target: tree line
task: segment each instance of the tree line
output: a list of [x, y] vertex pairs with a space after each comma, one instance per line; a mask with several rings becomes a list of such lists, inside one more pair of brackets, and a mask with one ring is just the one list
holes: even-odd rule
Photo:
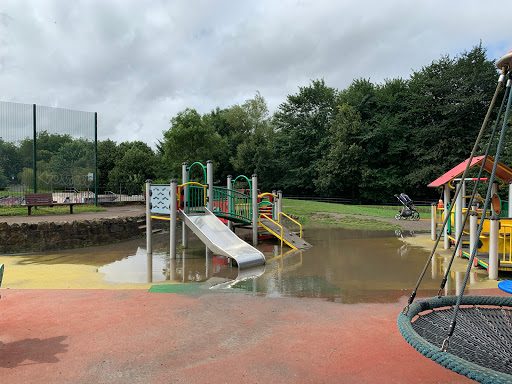
[[[258, 91], [252, 99], [223, 109], [219, 107], [203, 115], [190, 107], [171, 117], [169, 128], [153, 149], [143, 142], [125, 142], [118, 144], [110, 140], [100, 141], [98, 145], [99, 184], [114, 190], [122, 184], [129, 184], [131, 191], [140, 190], [145, 179], [167, 182], [172, 178], [181, 179], [182, 162], [215, 160], [215, 184], [225, 184], [227, 175], [258, 174], [261, 190], [282, 189], [286, 195], [334, 197], [346, 197], [357, 203], [377, 203], [390, 201], [395, 193], [405, 192], [415, 199], [436, 198], [439, 192], [428, 189], [426, 185], [468, 157], [495, 89], [498, 74], [493, 60], [487, 58], [486, 51], [481, 44], [454, 57], [446, 55], [413, 73], [407, 78], [386, 79], [383, 83], [376, 84], [367, 79], [356, 79], [345, 89], [341, 90], [328, 86], [323, 79], [312, 80], [307, 86], [299, 87], [296, 94], [288, 95], [274, 113], [270, 114], [266, 101]], [[60, 169], [59, 164], [69, 164], [70, 158], [65, 157], [66, 152], [88, 156], [87, 143], [80, 143], [67, 135], [46, 135], [48, 146], [38, 144], [38, 159], [47, 163], [48, 169]], [[32, 158], [27, 156], [28, 139], [18, 145], [0, 141], [0, 187], [12, 174], [21, 181], [31, 166]], [[502, 160], [506, 165], [512, 156], [505, 150]], [[13, 162], [18, 168], [12, 170]]]

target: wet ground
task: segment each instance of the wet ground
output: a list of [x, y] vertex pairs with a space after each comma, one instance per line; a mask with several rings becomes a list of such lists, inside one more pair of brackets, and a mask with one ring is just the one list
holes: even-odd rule
[[[88, 288], [111, 286], [115, 288], [127, 286], [145, 288], [153, 284], [172, 283], [196, 283], [219, 289], [243, 290], [273, 297], [281, 296], [318, 298], [341, 303], [378, 302], [394, 302], [413, 288], [430, 254], [430, 250], [413, 243], [419, 237], [409, 231], [368, 231], [346, 230], [331, 226], [315, 226], [305, 230], [305, 237], [314, 247], [304, 251], [293, 251], [288, 248], [281, 249], [273, 239], [261, 241], [258, 247], [266, 256], [267, 266], [254, 272], [246, 271], [241, 282], [232, 280], [240, 279], [237, 267], [232, 265], [228, 258], [210, 254], [198, 238], [191, 234], [189, 249], [179, 250], [177, 260], [169, 260], [169, 234], [164, 232], [153, 237], [153, 254], [147, 256], [145, 239], [139, 239], [112, 245], [63, 251], [3, 257], [11, 263], [3, 285], [7, 288], [32, 288], [36, 287], [61, 288], [63, 280], [68, 279], [68, 288], [79, 288], [76, 274], [82, 282], [90, 277]], [[420, 288], [430, 292], [436, 292], [445, 273], [446, 255], [436, 254]], [[17, 271], [23, 275], [30, 270], [38, 276], [51, 275], [51, 280], [45, 282], [38, 278], [36, 282], [23, 276], [21, 280], [15, 278]], [[485, 272], [474, 267], [469, 288], [486, 280]], [[455, 271], [450, 274], [446, 293], [454, 293], [460, 272]]]
[[[108, 246], [41, 254], [0, 256], [6, 267], [0, 302], [0, 377], [8, 383], [42, 382], [49, 383], [312, 383], [467, 383], [471, 381], [441, 367], [419, 354], [403, 340], [396, 326], [396, 320], [429, 255], [429, 235], [415, 236], [409, 231], [377, 232], [350, 231], [334, 227], [315, 227], [306, 229], [305, 238], [315, 246], [304, 252], [282, 252], [273, 240], [261, 242], [259, 246], [269, 261], [265, 269], [241, 277], [225, 258], [208, 255], [200, 241], [191, 240], [189, 249], [180, 252], [177, 260], [169, 260], [168, 233], [154, 236], [154, 254], [147, 257], [144, 238]], [[419, 297], [431, 296], [436, 292], [450, 253], [441, 250], [428, 270]], [[500, 294], [481, 272], [474, 269], [470, 284], [471, 293]], [[184, 294], [147, 292], [151, 286], [165, 286], [170, 284], [203, 287]], [[460, 284], [463, 267], [458, 260], [449, 280], [447, 293], [453, 293]]]

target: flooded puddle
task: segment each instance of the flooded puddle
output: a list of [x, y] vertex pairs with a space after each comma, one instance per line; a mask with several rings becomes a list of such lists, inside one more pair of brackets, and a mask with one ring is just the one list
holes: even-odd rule
[[[215, 288], [241, 290], [274, 297], [285, 296], [322, 298], [331, 301], [347, 303], [370, 302], [395, 302], [400, 296], [408, 296], [425, 264], [430, 252], [422, 248], [409, 245], [400, 238], [406, 234], [395, 232], [347, 230], [335, 227], [311, 227], [306, 230], [305, 237], [314, 247], [304, 251], [291, 251], [286, 247], [281, 250], [274, 240], [264, 241], [257, 247], [264, 253], [267, 260], [266, 267], [255, 272], [246, 271], [239, 277], [237, 267], [233, 267], [227, 258], [211, 254], [195, 236], [191, 236], [188, 249], [179, 251], [177, 260], [169, 260], [168, 234], [164, 233], [153, 237], [153, 254], [148, 256], [145, 249], [145, 240], [141, 239], [105, 246], [41, 254], [20, 256], [20, 264], [71, 264], [94, 265], [105, 281], [116, 283], [153, 283], [162, 282], [207, 283]], [[423, 292], [436, 293], [444, 274], [444, 257], [436, 255], [420, 288]], [[453, 294], [463, 279], [463, 272], [452, 272], [445, 292]], [[486, 279], [484, 271], [471, 275], [471, 282]]]

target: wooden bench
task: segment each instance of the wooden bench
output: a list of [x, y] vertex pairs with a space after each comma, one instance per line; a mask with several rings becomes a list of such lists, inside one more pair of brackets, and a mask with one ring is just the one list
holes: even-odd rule
[[31, 208], [38, 206], [51, 206], [49, 207], [68, 205], [70, 208], [70, 214], [73, 214], [73, 205], [85, 204], [83, 203], [68, 202], [58, 203], [54, 202], [52, 193], [26, 193], [25, 196], [25, 203], [21, 205], [28, 207], [28, 215], [31, 215]]

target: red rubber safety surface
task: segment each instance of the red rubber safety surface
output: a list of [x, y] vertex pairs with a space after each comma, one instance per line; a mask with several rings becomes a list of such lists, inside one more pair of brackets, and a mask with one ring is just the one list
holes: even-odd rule
[[472, 383], [469, 379], [451, 372], [424, 357], [404, 341], [397, 328], [397, 317], [406, 302], [405, 296], [395, 304], [338, 304], [317, 299], [273, 298], [243, 294], [186, 294], [150, 293], [139, 290], [3, 290], [0, 305], [0, 382], [7, 383], [314, 383]]

